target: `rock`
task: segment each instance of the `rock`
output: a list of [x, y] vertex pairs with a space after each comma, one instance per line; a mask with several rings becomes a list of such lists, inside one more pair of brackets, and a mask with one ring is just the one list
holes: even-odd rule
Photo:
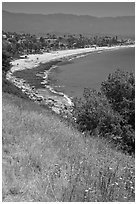
[[50, 100], [54, 102], [56, 101], [52, 98], [48, 98], [48, 100]]
[[43, 99], [43, 97], [39, 97], [38, 96], [37, 101], [42, 101]]
[[58, 114], [60, 114], [60, 109], [55, 107], [52, 107], [52, 110]]
[[[52, 110], [53, 111], [57, 113], [57, 114], [61, 114], [62, 112], [63, 117], [67, 117], [71, 112], [69, 108], [69, 105], [67, 100], [63, 98], [61, 98], [57, 96], [52, 96], [48, 95], [48, 94], [43, 97], [44, 96], [39, 95], [38, 91], [37, 91], [33, 85], [32, 88], [29, 84], [28, 85], [24, 79], [22, 79], [16, 78], [16, 77], [12, 75], [12, 72], [8, 72], [6, 76], [7, 79], [13, 83], [14, 83], [15, 86], [19, 87], [22, 91], [24, 93], [32, 100], [36, 103], [42, 103], [49, 106]], [[63, 97], [63, 94], [62, 95]]]

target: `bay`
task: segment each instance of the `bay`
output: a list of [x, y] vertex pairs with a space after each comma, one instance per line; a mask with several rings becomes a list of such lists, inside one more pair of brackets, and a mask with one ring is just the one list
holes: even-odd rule
[[109, 73], [113, 73], [116, 69], [120, 69], [126, 71], [135, 73], [135, 48], [131, 47], [127, 48], [123, 48], [115, 50], [104, 51], [97, 53], [93, 53], [85, 57], [75, 59], [70, 63], [63, 65], [59, 66], [55, 69], [49, 74], [49, 78], [51, 82], [51, 86], [57, 91], [62, 92], [66, 94], [70, 97], [81, 97], [83, 93], [84, 88], [93, 88], [97, 90], [99, 90], [101, 85], [101, 82], [107, 79]]

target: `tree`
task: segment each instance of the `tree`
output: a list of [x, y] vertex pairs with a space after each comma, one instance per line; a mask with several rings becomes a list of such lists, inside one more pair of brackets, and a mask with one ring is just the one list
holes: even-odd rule
[[10, 55], [6, 50], [2, 50], [2, 69], [3, 73], [6, 73], [10, 68]]
[[78, 126], [78, 129], [82, 131], [87, 131], [91, 134], [97, 131], [99, 135], [101, 135], [105, 137], [108, 135], [110, 136], [111, 134], [115, 135], [115, 136], [120, 134], [121, 132], [120, 126], [121, 118], [119, 114], [114, 112], [109, 103], [106, 97], [102, 94], [97, 92], [98, 91], [88, 89], [84, 89], [83, 99], [75, 99], [74, 102], [74, 109], [73, 114], [75, 118], [75, 120]]
[[45, 39], [42, 37], [40, 37], [39, 41], [41, 42], [39, 43], [43, 43], [41, 44], [45, 43]]
[[108, 79], [101, 84], [101, 90], [105, 95], [115, 111], [119, 112], [123, 117], [126, 123], [131, 125], [134, 130], [135, 128], [135, 79], [133, 73], [130, 73], [119, 70], [116, 70], [116, 72], [108, 76]]
[[107, 80], [103, 82], [101, 88], [101, 93], [94, 90], [86, 89], [84, 91], [83, 98], [77, 100], [77, 98], [73, 101], [74, 105], [72, 114], [76, 125], [80, 131], [84, 132], [88, 132], [92, 135], [97, 135], [102, 137], [106, 137], [114, 141], [114, 143], [118, 145], [121, 149], [131, 154], [135, 152], [135, 130], [134, 132], [135, 126], [135, 85], [134, 74], [130, 73], [131, 74], [118, 70], [114, 73], [109, 75]]

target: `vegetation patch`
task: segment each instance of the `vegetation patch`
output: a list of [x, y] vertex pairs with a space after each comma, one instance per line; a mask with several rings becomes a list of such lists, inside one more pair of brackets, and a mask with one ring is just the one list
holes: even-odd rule
[[7, 93], [12, 94], [25, 99], [30, 100], [28, 96], [22, 92], [20, 88], [16, 87], [13, 83], [9, 82], [5, 77], [5, 75], [3, 75], [2, 78], [2, 89], [3, 93]]
[[95, 134], [100, 137], [104, 137], [109, 139], [117, 145], [118, 149], [119, 147], [123, 150], [131, 154], [135, 152], [135, 84], [134, 75], [131, 73], [125, 73], [119, 70], [117, 70], [114, 74], [110, 74], [107, 80], [102, 83], [101, 92], [98, 92], [94, 90], [85, 89], [82, 99], [75, 99], [74, 102], [73, 117], [77, 127], [80, 131], [84, 132], [88, 132], [91, 136]]
[[2, 137], [3, 149], [3, 183], [2, 190], [4, 202], [57, 202], [92, 202], [121, 201], [123, 202], [134, 201], [135, 195], [134, 183], [135, 179], [134, 158], [124, 154], [111, 147], [107, 140], [96, 137], [83, 137], [83, 135], [75, 129], [58, 120], [60, 119], [35, 103], [32, 107], [32, 102], [30, 102], [12, 95], [3, 93], [3, 133]]

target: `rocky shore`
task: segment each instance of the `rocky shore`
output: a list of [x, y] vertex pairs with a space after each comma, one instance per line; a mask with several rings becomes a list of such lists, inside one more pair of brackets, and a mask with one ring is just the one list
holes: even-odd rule
[[69, 103], [67, 99], [66, 99], [63, 94], [62, 96], [55, 94], [51, 93], [46, 89], [40, 89], [36, 90], [34, 86], [30, 86], [24, 79], [22, 79], [15, 77], [11, 71], [9, 71], [6, 76], [6, 79], [13, 83], [16, 86], [21, 89], [23, 93], [27, 95], [31, 100], [37, 103], [42, 105], [46, 105], [51, 109], [58, 114], [64, 113], [64, 117], [69, 114], [71, 113], [72, 103]]
[[[23, 79], [19, 78], [14, 75], [14, 72], [23, 70], [28, 69], [32, 69], [40, 66], [40, 64], [44, 64], [48, 62], [55, 61], [59, 60], [64, 63], [64, 62], [69, 61], [75, 58], [82, 57], [93, 52], [104, 51], [102, 50], [118, 49], [118, 47], [110, 47], [112, 48], [106, 47], [100, 47], [96, 48], [90, 48], [71, 50], [67, 50], [49, 53], [40, 54], [32, 55], [27, 56], [27, 58], [25, 57], [11, 62], [12, 67], [10, 71], [7, 72], [6, 79], [13, 83], [16, 86], [21, 89], [23, 93], [27, 95], [30, 99], [39, 104], [46, 105], [51, 109], [58, 114], [62, 114], [62, 112], [65, 118], [69, 114], [71, 114], [71, 112], [73, 104], [71, 100], [64, 94], [55, 92], [49, 85], [45, 85], [45, 89], [36, 89], [35, 86], [32, 86]], [[48, 71], [50, 70], [46, 70], [46, 75], [44, 81], [48, 76]], [[51, 69], [54, 67], [54, 63], [52, 63], [52, 66], [48, 68]]]

